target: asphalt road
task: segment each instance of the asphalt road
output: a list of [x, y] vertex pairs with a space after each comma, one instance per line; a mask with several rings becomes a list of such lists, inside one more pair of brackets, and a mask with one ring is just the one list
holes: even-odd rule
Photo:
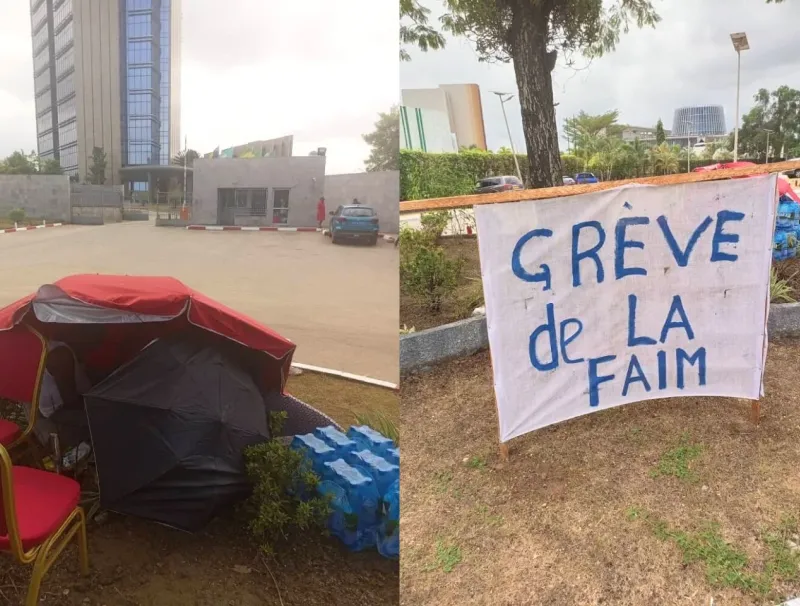
[[362, 245], [334, 245], [319, 233], [189, 231], [177, 228], [158, 228], [148, 222], [129, 222], [102, 226], [66, 226], [0, 235], [0, 306], [8, 304], [46, 284], [67, 275], [79, 273], [114, 273], [174, 276], [194, 288], [266, 324], [298, 345], [295, 361], [398, 382], [399, 337], [396, 326], [399, 313], [398, 250], [391, 244], [381, 240], [375, 248]]

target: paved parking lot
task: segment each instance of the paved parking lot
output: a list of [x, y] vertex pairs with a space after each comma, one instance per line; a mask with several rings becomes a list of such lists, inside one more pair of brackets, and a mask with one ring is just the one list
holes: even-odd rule
[[297, 344], [296, 361], [398, 382], [398, 343], [397, 320], [399, 313], [398, 250], [392, 245], [381, 240], [375, 248], [362, 245], [334, 245], [319, 233], [233, 232], [190, 231], [177, 228], [155, 228], [152, 223], [132, 222], [102, 226], [67, 226], [0, 235], [0, 305], [6, 305], [36, 289], [40, 285], [74, 273], [115, 273], [174, 276], [192, 287], [268, 325]]

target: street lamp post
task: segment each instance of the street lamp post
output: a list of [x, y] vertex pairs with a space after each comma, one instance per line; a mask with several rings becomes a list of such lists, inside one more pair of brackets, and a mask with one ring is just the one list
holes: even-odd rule
[[730, 34], [733, 45], [737, 53], [737, 81], [736, 100], [735, 121], [734, 148], [733, 152], [734, 156], [734, 162], [738, 161], [738, 141], [739, 119], [740, 74], [741, 62], [741, 51], [750, 49], [746, 33], [741, 32]]
[[514, 161], [517, 173], [517, 176], [521, 182], [523, 182], [517, 157], [506, 114], [504, 104], [513, 98], [513, 94], [491, 91], [493, 94], [497, 95], [500, 102], [508, 135]]
[[770, 148], [769, 145], [769, 141], [770, 133], [774, 132], [773, 130], [769, 129], [761, 129], [761, 131], [766, 133], [766, 146], [765, 159], [765, 163], [769, 163], [769, 152]]
[[691, 141], [691, 132], [693, 124], [691, 121], [684, 121], [684, 123], [689, 125], [689, 128], [687, 132], [687, 173], [691, 173], [691, 156], [692, 152]]

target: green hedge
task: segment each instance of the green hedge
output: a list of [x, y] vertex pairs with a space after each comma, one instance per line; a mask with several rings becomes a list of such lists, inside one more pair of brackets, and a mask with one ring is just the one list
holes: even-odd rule
[[[516, 174], [513, 155], [509, 153], [496, 153], [480, 150], [465, 150], [458, 153], [428, 153], [420, 151], [400, 150], [400, 188], [401, 200], [415, 200], [473, 194], [477, 182], [486, 177]], [[584, 169], [582, 161], [574, 155], [562, 154], [563, 174], [573, 176]], [[615, 180], [636, 177], [636, 168], [628, 163], [622, 163], [612, 171], [611, 178]], [[527, 156], [517, 155], [523, 180], [527, 180], [528, 166]], [[692, 159], [692, 168], [715, 163], [713, 161]], [[642, 177], [651, 174], [646, 163], [639, 168]], [[685, 171], [685, 162], [680, 168]]]

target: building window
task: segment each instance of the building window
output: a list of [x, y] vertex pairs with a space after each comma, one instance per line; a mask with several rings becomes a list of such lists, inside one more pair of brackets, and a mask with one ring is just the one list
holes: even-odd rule
[[75, 91], [74, 84], [74, 72], [71, 72], [57, 83], [57, 99], [61, 101], [74, 95]]
[[72, 122], [59, 126], [58, 132], [59, 134], [59, 144], [62, 148], [77, 142], [76, 122], [73, 120]]
[[128, 11], [147, 10], [152, 10], [152, 0], [128, 0], [127, 5]]
[[223, 208], [235, 208], [236, 204], [236, 192], [237, 190], [229, 188], [218, 188], [218, 201], [219, 205]]
[[150, 14], [138, 14], [136, 15], [129, 15], [127, 21], [127, 34], [128, 38], [137, 38], [152, 37], [152, 22]]
[[54, 16], [54, 28], [57, 30], [67, 17], [70, 17], [72, 14], [72, 0], [65, 0], [59, 7], [55, 9]]
[[37, 74], [41, 72], [49, 63], [49, 49], [45, 46], [34, 58], [34, 73]]
[[290, 189], [273, 189], [273, 224], [284, 224], [288, 223], [289, 202]]
[[38, 117], [36, 122], [37, 128], [37, 132], [41, 133], [52, 128], [53, 125], [52, 120], [52, 112], [47, 111], [44, 115]]
[[68, 50], [62, 55], [56, 59], [56, 76], [58, 78], [68, 72], [69, 70], [74, 69], [74, 47], [70, 46]]
[[267, 189], [259, 188], [252, 190], [251, 204], [252, 216], [266, 216], [267, 202]]
[[34, 78], [34, 83], [35, 93], [38, 94], [50, 88], [50, 70], [45, 70]]
[[72, 98], [60, 103], [57, 107], [57, 118], [58, 124], [64, 124], [64, 123], [75, 119], [76, 115], [76, 99]]
[[52, 103], [52, 97], [49, 89], [43, 93], [39, 95], [35, 98], [35, 107], [37, 115], [38, 115], [47, 110], [51, 107]]
[[127, 57], [129, 65], [136, 64], [149, 64], [153, 62], [153, 45], [151, 41], [145, 40], [140, 40], [138, 41], [129, 41], [127, 47]]
[[68, 146], [62, 146], [59, 153], [59, 162], [65, 172], [70, 173], [77, 168], [78, 161], [77, 160], [77, 143], [72, 143]]
[[48, 133], [38, 137], [38, 148], [39, 154], [45, 153], [53, 149], [53, 132]]
[[71, 19], [62, 30], [55, 35], [55, 54], [57, 55], [65, 48], [73, 42], [73, 23]]
[[47, 11], [47, 1], [41, 3], [37, 9], [33, 13], [31, 21], [32, 25], [32, 30], [35, 31], [40, 27], [42, 23], [46, 23]]
[[143, 67], [137, 67], [128, 69], [128, 91], [152, 91], [154, 87], [153, 85], [154, 73], [151, 68]]
[[248, 208], [248, 196], [249, 190], [245, 189], [237, 189], [235, 194], [236, 202], [236, 208], [240, 209], [244, 209]]
[[33, 39], [33, 48], [34, 54], [37, 54], [40, 50], [46, 46], [49, 38], [49, 28], [46, 26], [41, 28], [38, 32], [34, 34]]

